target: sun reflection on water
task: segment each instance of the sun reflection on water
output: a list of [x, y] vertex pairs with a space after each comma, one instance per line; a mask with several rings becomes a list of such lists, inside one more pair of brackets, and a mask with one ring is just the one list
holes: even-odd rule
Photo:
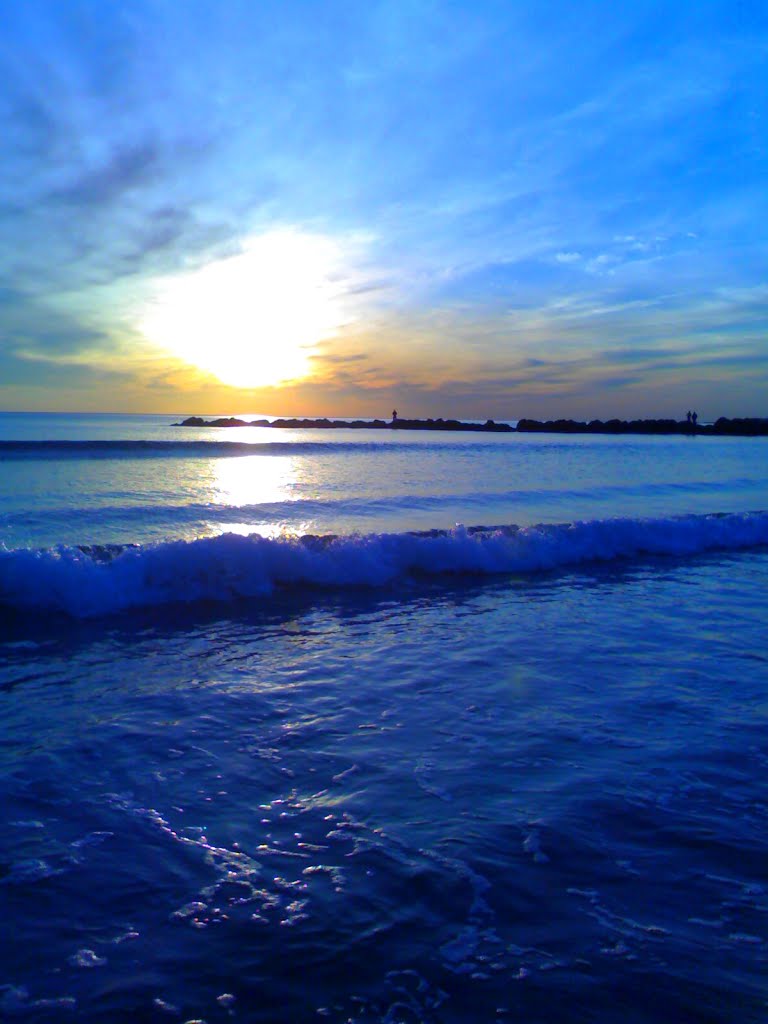
[[289, 526], [279, 506], [298, 501], [299, 479], [302, 472], [297, 458], [290, 456], [266, 456], [260, 455], [216, 460], [213, 468], [212, 503], [230, 508], [236, 517], [236, 509], [242, 509], [242, 516], [233, 518], [231, 522], [218, 522], [218, 531], [246, 535], [254, 533], [267, 537], [274, 537], [305, 532], [304, 524], [291, 521]]

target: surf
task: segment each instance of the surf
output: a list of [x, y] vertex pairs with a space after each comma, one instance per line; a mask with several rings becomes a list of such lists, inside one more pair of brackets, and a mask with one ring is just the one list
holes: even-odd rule
[[416, 532], [264, 537], [227, 533], [212, 537], [145, 544], [60, 546], [43, 549], [0, 549], [0, 605], [20, 610], [60, 612], [78, 618], [96, 617], [139, 607], [203, 601], [223, 602], [266, 598], [277, 589], [387, 587], [409, 578], [473, 575], [534, 574], [596, 562], [608, 563], [648, 556], [686, 557], [713, 550], [729, 551], [768, 545], [768, 512], [697, 515], [660, 518], [613, 518], [534, 526], [459, 527]]

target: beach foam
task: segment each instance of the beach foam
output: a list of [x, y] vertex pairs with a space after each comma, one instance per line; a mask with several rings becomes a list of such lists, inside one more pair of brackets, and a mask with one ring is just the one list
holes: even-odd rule
[[401, 578], [461, 573], [478, 574], [533, 573], [593, 562], [607, 562], [647, 555], [687, 556], [710, 550], [733, 550], [768, 544], [768, 512], [649, 519], [623, 518], [576, 522], [556, 525], [456, 528], [448, 531], [269, 538], [228, 534], [195, 540], [131, 546], [60, 547], [41, 550], [0, 548], [0, 604], [20, 609], [57, 611], [78, 617], [93, 617], [134, 607], [198, 601], [226, 601], [267, 595], [277, 588], [307, 587], [383, 587]]

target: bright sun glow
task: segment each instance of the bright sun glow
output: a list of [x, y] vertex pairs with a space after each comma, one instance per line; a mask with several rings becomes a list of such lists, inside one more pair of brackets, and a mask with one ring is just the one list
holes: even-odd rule
[[217, 261], [189, 274], [164, 281], [138, 327], [150, 341], [188, 363], [212, 373], [225, 384], [243, 388], [266, 387], [309, 376], [311, 350], [321, 339], [332, 336], [343, 321], [338, 288], [332, 280], [340, 264], [340, 249], [330, 238], [293, 231], [274, 231], [250, 240], [239, 255]]

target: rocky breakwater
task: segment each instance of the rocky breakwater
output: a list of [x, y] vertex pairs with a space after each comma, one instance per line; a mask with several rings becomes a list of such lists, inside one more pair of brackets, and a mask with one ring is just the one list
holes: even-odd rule
[[535, 432], [585, 434], [618, 434], [669, 435], [669, 434], [715, 436], [768, 436], [768, 418], [738, 418], [730, 419], [722, 417], [712, 424], [700, 424], [694, 425], [689, 422], [666, 419], [621, 420], [615, 419], [583, 422], [566, 419], [543, 421], [524, 419], [519, 420], [516, 429], [520, 432]]
[[233, 417], [226, 417], [207, 420], [197, 416], [192, 416], [172, 426], [191, 427], [258, 427], [300, 429], [372, 429], [442, 431], [511, 432], [515, 429], [507, 423], [497, 423], [490, 418], [483, 423], [465, 422], [452, 419], [403, 419], [399, 418], [389, 421], [379, 419], [369, 420], [331, 420], [326, 418], [312, 419], [278, 419], [270, 421], [265, 419], [247, 421]]

